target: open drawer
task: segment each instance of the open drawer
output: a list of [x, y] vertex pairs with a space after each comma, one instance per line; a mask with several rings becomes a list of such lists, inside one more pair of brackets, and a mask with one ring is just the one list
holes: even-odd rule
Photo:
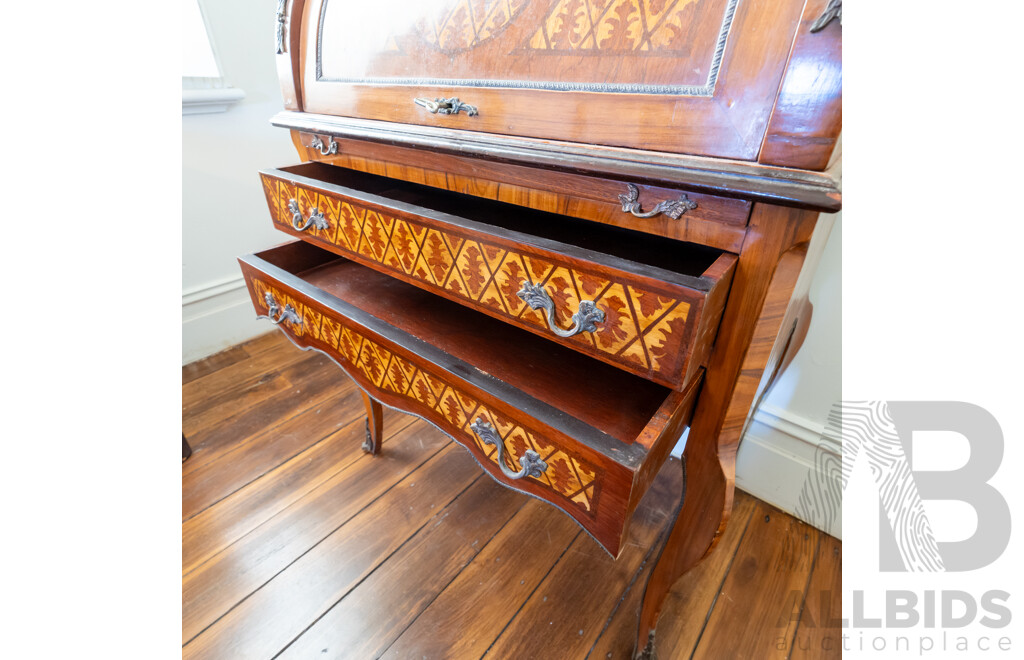
[[488, 473], [501, 483], [549, 502], [573, 516], [612, 556], [618, 556], [632, 513], [689, 421], [704, 372], [699, 372], [684, 391], [672, 390], [602, 363], [303, 242], [293, 242], [239, 259], [257, 314], [271, 318], [298, 346], [325, 352], [376, 400], [427, 419], [471, 451]]
[[735, 255], [695, 244], [668, 240], [646, 234], [317, 163], [305, 164], [260, 172], [273, 221], [279, 229], [357, 262], [648, 379], [682, 391], [706, 360], [717, 330], [736, 259]]

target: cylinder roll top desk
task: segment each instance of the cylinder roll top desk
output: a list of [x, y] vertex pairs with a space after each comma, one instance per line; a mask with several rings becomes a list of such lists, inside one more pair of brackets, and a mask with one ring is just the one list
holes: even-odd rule
[[381, 403], [426, 419], [467, 449], [497, 482], [546, 501], [574, 519], [614, 558], [622, 548], [633, 512], [687, 427], [685, 496], [655, 554], [640, 612], [636, 654], [651, 656], [660, 606], [672, 584], [713, 549], [732, 507], [736, 452], [746, 421], [805, 320], [804, 306], [790, 303], [819, 214], [840, 209], [837, 144], [841, 127], [841, 1], [830, 0], [278, 0], [275, 57], [285, 106], [271, 123], [289, 130], [301, 163], [259, 172], [273, 224], [297, 240], [239, 259], [257, 314], [267, 317], [298, 346], [328, 354], [363, 390], [367, 408], [367, 452], [381, 450]]

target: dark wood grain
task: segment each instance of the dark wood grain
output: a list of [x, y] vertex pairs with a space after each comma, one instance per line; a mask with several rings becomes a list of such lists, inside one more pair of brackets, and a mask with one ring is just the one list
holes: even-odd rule
[[224, 367], [230, 366], [249, 359], [266, 350], [274, 348], [280, 344], [280, 338], [276, 333], [268, 332], [240, 344], [225, 349], [208, 357], [188, 363], [182, 367], [182, 382], [183, 386], [203, 377], [222, 371]]
[[[497, 658], [584, 657], [604, 630], [605, 623], [612, 615], [623, 594], [631, 585], [636, 566], [649, 559], [673, 507], [668, 505], [682, 488], [678, 461], [671, 461], [661, 473], [636, 511], [629, 539], [621, 556], [616, 561], [600, 553], [586, 536], [577, 538], [488, 651], [486, 657]], [[545, 623], [542, 634], [533, 634], [538, 622]], [[599, 618], [592, 615], [596, 612], [602, 613]]]
[[[277, 466], [273, 471], [273, 478], [256, 480], [218, 500], [218, 506], [204, 508], [183, 522], [182, 574], [188, 575], [231, 545], [268, 521], [307, 494], [297, 484], [314, 491], [322, 487], [339, 473], [353, 466], [362, 456], [359, 450], [362, 429], [358, 423], [349, 423], [327, 437]], [[407, 426], [409, 420], [402, 418]]]
[[[242, 355], [223, 367], [195, 377], [182, 384], [182, 405], [183, 415], [192, 417], [216, 404], [215, 396], [228, 395], [234, 390], [266, 378], [270, 365], [279, 371], [310, 356], [295, 352], [278, 337], [271, 335], [275, 340], [272, 345], [264, 345], [261, 350], [253, 354], [241, 348]], [[211, 357], [220, 363], [222, 353]]]
[[530, 501], [481, 551], [474, 561], [460, 573], [388, 648], [381, 658], [436, 657], [482, 657], [511, 619], [570, 545], [581, 533], [578, 527], [552, 509]]
[[[756, 506], [756, 499], [737, 490], [733, 518], [715, 552], [710, 557], [680, 579], [666, 597], [664, 609], [658, 631], [658, 657], [669, 658], [689, 657], [695, 647], [708, 615], [714, 607], [723, 579], [728, 572], [752, 511]], [[641, 611], [643, 588], [652, 567], [652, 562], [646, 562], [639, 567], [633, 581], [634, 586], [625, 594], [601, 636], [586, 657], [598, 660], [606, 658], [631, 658], [634, 651], [637, 622]], [[679, 465], [671, 464], [665, 469], [679, 469]]]
[[186, 520], [260, 477], [268, 464], [279, 465], [296, 456], [309, 446], [309, 438], [324, 439], [342, 428], [342, 420], [350, 418], [358, 403], [357, 388], [347, 379], [338, 379], [338, 373], [334, 372], [324, 398], [321, 402], [291, 416], [283, 417], [285, 421], [268, 432], [259, 433], [250, 440], [186, 473], [182, 476], [182, 519]]
[[[772, 506], [762, 504], [754, 512], [747, 527], [747, 531], [721, 588], [721, 593], [692, 657], [701, 659], [740, 658], [789, 658], [794, 635], [820, 537], [818, 530], [784, 515]], [[779, 613], [773, 617], [752, 615], [762, 609]], [[734, 634], [742, 629], [743, 635]]]
[[[494, 599], [519, 605], [515, 589], [523, 590], [522, 576], [534, 576], [549, 558], [552, 548], [559, 553], [581, 531], [556, 510], [502, 488], [489, 479], [479, 480], [442, 513], [443, 519], [435, 525], [427, 525], [381, 567], [349, 594], [288, 648], [281, 657], [299, 659], [313, 657], [326, 651], [326, 655], [370, 658], [420, 656], [437, 657], [475, 657], [466, 650], [480, 643], [474, 631], [494, 624], [476, 616], [485, 603], [491, 611]], [[517, 548], [529, 547], [523, 561], [507, 561], [512, 556], [511, 539]], [[480, 580], [486, 580], [492, 597], [480, 604]], [[390, 585], [415, 582], [416, 590], [393, 590]], [[367, 635], [362, 621], [377, 621], [373, 635]]]
[[[204, 408], [203, 412], [195, 411], [183, 420], [182, 432], [189, 437], [201, 438], [204, 432], [210, 429], [214, 421], [227, 416], [242, 414], [247, 410], [271, 399], [288, 400], [284, 397], [275, 397], [276, 394], [285, 394], [293, 389], [288, 375], [297, 375], [301, 370], [301, 366], [290, 374], [282, 372], [263, 375], [260, 379], [246, 382], [239, 385], [236, 392], [222, 392], [211, 394], [200, 402], [200, 406]], [[205, 450], [207, 446], [205, 440], [194, 446], [195, 450]], [[310, 360], [312, 356], [306, 356], [305, 360]], [[236, 398], [235, 393], [243, 395]], [[295, 364], [303, 364], [301, 360]]]
[[842, 583], [842, 546], [840, 541], [822, 533], [817, 550], [812, 574], [805, 596], [795, 637], [792, 642], [790, 660], [818, 660], [842, 657], [843, 647], [842, 609], [841, 605]]
[[814, 170], [825, 170], [834, 150], [841, 130], [842, 108], [842, 83], [841, 26], [839, 21], [834, 21], [820, 32], [811, 32], [811, 26], [824, 11], [830, 0], [809, 0], [806, 4], [785, 75], [759, 157], [761, 163]]
[[[362, 454], [353, 438], [346, 437], [341, 444], [355, 453], [355, 460], [342, 465], [325, 479], [295, 478], [291, 472], [279, 469], [268, 479], [262, 479], [252, 494], [243, 493], [229, 502], [224, 502], [191, 520], [209, 520], [211, 527], [242, 532], [228, 537], [234, 541], [206, 543], [204, 547], [219, 547], [218, 551], [183, 577], [183, 643], [187, 643], [222, 618], [266, 583], [408, 475], [435, 456], [447, 442], [444, 438], [422, 436], [422, 428], [407, 427], [387, 441], [389, 454], [378, 458]], [[183, 541], [183, 548], [211, 535], [196, 521]], [[353, 435], [362, 430], [356, 419], [347, 425]], [[198, 548], [189, 552], [200, 558], [208, 554]], [[280, 481], [281, 490], [273, 490]]]
[[[284, 363], [281, 371], [272, 371], [256, 376], [248, 387], [226, 388], [216, 398], [223, 403], [231, 401], [231, 396], [238, 396], [242, 401], [205, 410], [201, 413], [183, 411], [183, 423], [195, 454], [183, 469], [183, 474], [187, 476], [218, 460], [229, 451], [236, 438], [254, 439], [269, 425], [274, 426], [297, 413], [319, 405], [330, 393], [316, 387], [327, 382], [337, 383], [336, 374], [331, 371], [331, 365], [315, 359], [313, 354], [296, 352], [289, 342], [290, 360]], [[281, 394], [252, 401], [252, 390], [265, 387], [267, 383], [274, 383]], [[310, 389], [305, 388], [307, 383], [315, 386]]]
[[[514, 617], [532, 619], [534, 630], [551, 626], [545, 612], [519, 606], [557, 565], [574, 561], [564, 550], [574, 538], [594, 544], [567, 518], [551, 507], [503, 489], [485, 477], [447, 506], [453, 507], [473, 491], [479, 495], [471, 508], [445, 510], [414, 533], [398, 531], [384, 517], [365, 532], [391, 538], [387, 545], [399, 548], [323, 614], [310, 615], [296, 639], [287, 631], [267, 636], [272, 640], [292, 637], [285, 657], [372, 657], [398, 639], [393, 655], [420, 658], [449, 641], [459, 649], [477, 648], [475, 637], [491, 628], [482, 622], [501, 624]], [[292, 500], [289, 489], [300, 495], [295, 503], [218, 554], [219, 571], [189, 575], [183, 601], [183, 620], [194, 621], [193, 609], [209, 607], [209, 600], [197, 596], [226, 588], [236, 595], [223, 601], [222, 612], [258, 593], [272, 574], [279, 583], [293, 582], [300, 593], [307, 570], [291, 570], [295, 562], [286, 560], [273, 567], [277, 553], [298, 557], [310, 552], [333, 529], [344, 536], [350, 516], [332, 517], [354, 497], [366, 503], [365, 494], [381, 493], [374, 502], [404, 496], [393, 486], [446, 438], [428, 425], [417, 423], [407, 431], [399, 431], [406, 417], [387, 409], [389, 432], [380, 457], [372, 458], [356, 450], [357, 462], [374, 473], [357, 479], [350, 489], [341, 489], [356, 465], [338, 474], [330, 494], [316, 495], [310, 485], [320, 482], [316, 472], [307, 473], [307, 482], [282, 479], [281, 455], [261, 449], [248, 468], [261, 474], [241, 490], [267, 490], [263, 483], [278, 484], [277, 497]], [[709, 613], [727, 600], [718, 592], [726, 574], [755, 500], [738, 491], [732, 521], [713, 556], [677, 582], [670, 594], [658, 630], [659, 650], [688, 657]], [[629, 657], [647, 564], [625, 564], [606, 561], [601, 566], [631, 573], [630, 588], [624, 593], [602, 573], [591, 576], [593, 585], [615, 592], [573, 603], [584, 630], [604, 630], [588, 657], [597, 659]], [[831, 599], [831, 611], [839, 612], [839, 590], [818, 589], [817, 585], [840, 579], [841, 566], [823, 553], [841, 546], [823, 535], [802, 611], [812, 611], [815, 596]], [[365, 417], [357, 397], [355, 404], [335, 410], [337, 427], [353, 429], [353, 435], [337, 434], [328, 440], [345, 452], [355, 449]], [[263, 639], [263, 628], [276, 626], [276, 619], [241, 616], [223, 630], [238, 638]], [[729, 598], [752, 603], [751, 618], [776, 621], [787, 604], [754, 599], [741, 590], [729, 592]], [[228, 498], [206, 507], [229, 526], [228, 519], [252, 517], [254, 507], [235, 507]], [[299, 433], [298, 416], [314, 414], [307, 410], [290, 419], [276, 419], [253, 434], [261, 443], [279, 428]], [[221, 462], [236, 462], [255, 439], [242, 435], [227, 440]], [[552, 636], [546, 657], [585, 657], [569, 653], [578, 643], [568, 634], [566, 648]], [[496, 535], [489, 535], [494, 523], [508, 512], [506, 501], [515, 509], [525, 504]], [[342, 552], [332, 555], [330, 571], [342, 572], [352, 556]], [[456, 627], [440, 623], [451, 619], [470, 603], [473, 615]], [[253, 652], [256, 657], [271, 657], [277, 652], [273, 643]], [[620, 596], [624, 599], [610, 618], [605, 604]], [[676, 493], [663, 492], [662, 508], [671, 509]], [[679, 479], [679, 462], [669, 461], [666, 474]], [[323, 440], [311, 433], [307, 448], [322, 447]], [[811, 630], [804, 621], [796, 632], [798, 641]], [[515, 606], [495, 596], [513, 591]], [[377, 469], [390, 456], [397, 459], [389, 469]], [[789, 553], [806, 551], [800, 544], [790, 544]], [[265, 578], [249, 575], [256, 564]], [[719, 634], [736, 636], [732, 627]], [[272, 341], [287, 342], [281, 332]], [[406, 461], [406, 471], [392, 469]], [[665, 526], [671, 521], [664, 515], [659, 524]], [[247, 414], [262, 418], [255, 408]], [[417, 647], [418, 638], [430, 646]], [[271, 558], [264, 567], [259, 557]], [[185, 485], [182, 497], [191, 497]], [[480, 657], [467, 652], [459, 657]], [[757, 555], [757, 545], [747, 551]]]
[[[188, 420], [185, 432], [189, 437], [211, 426], [204, 420], [222, 418], [242, 411], [258, 402], [260, 393], [274, 387], [283, 388], [288, 386], [288, 376], [301, 376], [303, 370], [293, 368], [296, 364], [311, 359], [312, 355], [296, 354], [282, 343], [259, 354], [253, 358], [238, 362], [219, 372], [193, 380], [182, 388], [182, 413]], [[279, 370], [269, 374], [264, 367], [269, 364], [277, 365]], [[240, 391], [246, 391], [246, 397], [234, 396]], [[280, 355], [288, 356], [286, 360], [279, 360]], [[213, 410], [226, 404], [228, 408]], [[309, 365], [321, 364], [316, 360]]]
[[[380, 499], [366, 507], [340, 527], [336, 527], [309, 551], [289, 563], [286, 573], [276, 572], [273, 578], [218, 619], [183, 648], [184, 658], [217, 658], [274, 655], [305, 630], [311, 622], [327, 611], [356, 584], [387, 559], [407, 539], [441, 513], [449, 502], [481, 477], [473, 459], [458, 447], [451, 444], [395, 485], [395, 497]], [[367, 456], [363, 461], [382, 465], [387, 459], [383, 456], [374, 458]], [[392, 529], [392, 534], [380, 535], [380, 528]]]
[[[730, 522], [713, 553], [680, 579], [667, 596], [658, 630], [656, 649], [659, 658], [691, 657], [701, 639], [709, 617], [718, 604], [718, 599], [724, 597], [722, 586], [726, 577], [735, 566], [735, 559], [741, 544], [746, 542], [746, 534], [754, 512], [758, 509], [759, 501], [737, 490]], [[738, 594], [730, 593], [728, 597], [735, 598]], [[750, 551], [758, 552], [756, 546]]]
[[215, 372], [222, 367], [236, 363], [250, 357], [242, 345], [238, 345], [227, 349], [205, 359], [187, 364], [182, 367], [182, 384], [187, 384], [197, 379]]

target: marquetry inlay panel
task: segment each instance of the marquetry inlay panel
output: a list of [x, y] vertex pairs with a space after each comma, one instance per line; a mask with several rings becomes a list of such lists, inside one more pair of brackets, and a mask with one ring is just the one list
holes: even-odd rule
[[[321, 6], [316, 52], [317, 80], [356, 83], [516, 88], [700, 96], [712, 96], [738, 0], [451, 0], [429, 3], [400, 0], [378, 0], [373, 3], [325, 2]], [[396, 29], [396, 14], [406, 17]]]
[[405, 399], [409, 410], [430, 420], [450, 434], [458, 437], [479, 456], [497, 464], [497, 447], [483, 443], [469, 426], [480, 418], [491, 424], [501, 437], [513, 471], [520, 469], [520, 457], [531, 448], [547, 463], [547, 470], [538, 477], [524, 477], [547, 489], [573, 507], [593, 517], [599, 492], [600, 469], [579, 456], [551, 442], [539, 433], [484, 404], [466, 388], [428, 368], [388, 349], [350, 321], [324, 308], [303, 303], [285, 289], [252, 277], [250, 283], [259, 314], [269, 314], [265, 296], [269, 291], [281, 309], [290, 304], [302, 320], [302, 323], [281, 322], [285, 329], [302, 342], [325, 351], [345, 367], [348, 372], [368, 386], [373, 397], [385, 392]]
[[[621, 271], [603, 272], [551, 254], [525, 249], [522, 245], [494, 236], [404, 216], [319, 193], [291, 182], [261, 175], [275, 223], [291, 228], [290, 200], [295, 198], [305, 218], [313, 207], [323, 213], [328, 225], [326, 229], [310, 228], [302, 236], [311, 242], [319, 243], [340, 254], [507, 321], [642, 376], [675, 385], [681, 383], [690, 332], [691, 303], [666, 286], [662, 291], [637, 282]], [[585, 332], [563, 339], [552, 334], [542, 309], [533, 310], [517, 294], [525, 280], [541, 285], [554, 302], [559, 328], [569, 328], [581, 300], [592, 300], [606, 316], [593, 332]]]

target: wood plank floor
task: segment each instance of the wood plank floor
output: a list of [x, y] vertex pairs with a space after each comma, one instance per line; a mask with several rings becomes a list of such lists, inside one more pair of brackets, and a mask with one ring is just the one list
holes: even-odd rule
[[[496, 485], [465, 450], [423, 420], [386, 409], [383, 451], [376, 459], [359, 450], [364, 436], [364, 408], [356, 385], [324, 355], [299, 350], [276, 331], [183, 368], [183, 429], [194, 452], [182, 466], [183, 658], [474, 658], [519, 659], [630, 658], [642, 590], [655, 548], [683, 488], [680, 462], [672, 458], [636, 512], [629, 543], [615, 562], [567, 516], [546, 504]], [[712, 556], [674, 586], [656, 632], [657, 658], [839, 658], [841, 631], [826, 626], [840, 617], [841, 542], [738, 490], [732, 521]]]

